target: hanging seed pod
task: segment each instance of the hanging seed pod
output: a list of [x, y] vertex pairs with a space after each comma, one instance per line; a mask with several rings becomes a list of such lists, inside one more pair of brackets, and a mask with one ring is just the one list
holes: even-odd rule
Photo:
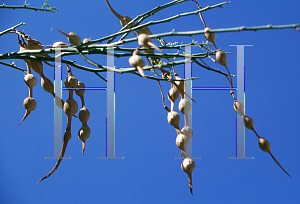
[[276, 159], [271, 152], [271, 146], [270, 142], [266, 139], [262, 137], [259, 137], [259, 146], [261, 150], [270, 154], [273, 159], [282, 170], [290, 177], [291, 177], [287, 172], [280, 164]]
[[34, 87], [37, 83], [37, 80], [35, 76], [31, 74], [26, 74], [24, 78], [24, 80], [27, 86], [30, 88]]
[[68, 40], [71, 44], [72, 45], [76, 46], [81, 44], [81, 40], [80, 38], [76, 33], [72, 32], [71, 32], [68, 34], [56, 28], [57, 30], [68, 38]]
[[269, 153], [271, 150], [271, 146], [268, 140], [262, 137], [260, 137], [259, 140], [259, 146], [262, 151]]
[[85, 89], [85, 84], [81, 82], [78, 81], [77, 88], [80, 88], [75, 90], [76, 95], [78, 95], [81, 99], [82, 103], [82, 107], [86, 106], [85, 105], [84, 100], [84, 96], [83, 96], [85, 92], [85, 91], [84, 87]]
[[180, 117], [178, 113], [174, 111], [172, 111], [166, 106], [163, 107], [167, 110], [168, 113], [167, 118], [169, 124], [175, 127], [175, 129], [179, 130], [179, 127]]
[[243, 118], [244, 123], [245, 127], [251, 130], [254, 130], [254, 123], [253, 119], [248, 116], [244, 115]]
[[193, 195], [192, 186], [192, 173], [195, 168], [195, 163], [192, 158], [187, 157], [187, 156], [186, 152], [183, 152], [184, 156], [184, 159], [182, 163], [181, 164], [181, 169], [188, 174], [189, 182], [189, 186], [191, 194]]
[[63, 108], [64, 104], [63, 98], [62, 100], [60, 97], [59, 97], [55, 95], [55, 103], [59, 108]]
[[144, 27], [140, 29], [137, 29], [136, 31], [138, 35], [144, 34], [148, 35], [152, 35], [152, 33], [148, 27]]
[[33, 60], [31, 60], [31, 67], [33, 70], [34, 71], [40, 75], [41, 76], [43, 76], [43, 63], [42, 65], [41, 61]]
[[45, 91], [49, 93], [55, 97], [54, 90], [54, 86], [52, 82], [52, 81], [45, 77], [41, 77], [41, 85]]
[[41, 43], [37, 40], [33, 39], [28, 39], [30, 40], [27, 40], [28, 49], [31, 50], [38, 50], [43, 49], [43, 47]]
[[78, 133], [78, 137], [81, 141], [82, 139], [82, 152], [84, 156], [85, 146], [85, 142], [89, 137], [91, 132], [90, 128], [86, 125], [84, 125], [79, 129]]
[[[71, 90], [75, 88], [77, 88], [78, 84], [78, 81], [76, 77], [72, 75], [71, 71], [68, 71], [68, 77], [65, 79], [64, 84], [66, 88], [68, 89], [66, 90]], [[70, 89], [67, 88], [72, 88]]]
[[69, 46], [69, 45], [63, 42], [59, 41], [57, 42], [55, 42], [52, 46], [52, 48], [68, 48]]
[[203, 30], [207, 33], [204, 33], [204, 35], [206, 39], [207, 40], [212, 43], [216, 42], [215, 41], [215, 33], [210, 33], [206, 31], [213, 30], [211, 28], [207, 27]]
[[223, 51], [219, 50], [218, 50], [216, 54], [216, 61], [221, 65], [226, 67], [227, 65], [227, 57], [225, 53]]
[[30, 97], [28, 97], [24, 99], [23, 104], [23, 105], [26, 110], [25, 114], [22, 119], [21, 123], [19, 125], [27, 118], [31, 111], [35, 110], [37, 106], [37, 104], [34, 98]]
[[84, 106], [79, 112], [79, 119], [82, 123], [83, 124], [87, 124], [88, 121], [90, 117], [90, 113], [88, 109]]
[[78, 109], [78, 105], [76, 101], [72, 98], [69, 97], [67, 101], [64, 104], [63, 108], [65, 113], [68, 117], [72, 117], [77, 111]]
[[176, 87], [175, 86], [171, 86], [173, 87], [169, 90], [168, 94], [168, 98], [171, 102], [171, 111], [173, 111], [175, 101], [178, 99], [179, 95], [179, 93]]
[[138, 44], [143, 47], [148, 48], [152, 47], [159, 51], [160, 51], [160, 50], [156, 45], [152, 43], [151, 39], [149, 38], [147, 34], [139, 34], [138, 37]]
[[182, 98], [179, 103], [178, 107], [180, 111], [181, 112], [185, 115], [186, 115], [190, 112], [191, 108], [191, 102], [186, 99], [187, 98]]
[[129, 64], [133, 67], [134, 67], [138, 70], [142, 77], [146, 77], [145, 76], [143, 68], [145, 65], [145, 64], [142, 58], [136, 54], [139, 50], [139, 48], [137, 48], [133, 53], [133, 54], [129, 59]]
[[237, 101], [234, 101], [234, 102], [233, 106], [235, 111], [241, 116], [245, 115], [244, 114], [244, 106], [241, 102]]
[[[122, 16], [119, 14], [113, 9], [108, 1], [109, 0], [106, 0], [106, 2], [109, 8], [115, 16], [119, 19], [122, 26], [123, 27], [129, 23], [132, 19], [130, 17], [126, 16]], [[133, 25], [134, 27], [134, 23], [131, 24], [131, 25], [126, 28], [130, 29]]]
[[186, 151], [186, 149], [189, 143], [189, 140], [187, 136], [181, 133], [179, 133], [176, 138], [176, 146], [183, 151]]
[[185, 126], [181, 129], [181, 133], [187, 136], [189, 140], [193, 137], [193, 131], [192, 130], [189, 126]]
[[[184, 98], [184, 90], [185, 86], [184, 81], [179, 81], [175, 81], [175, 83], [178, 87], [177, 88], [181, 96], [181, 98]], [[177, 73], [174, 73], [174, 75], [176, 79], [177, 80], [181, 80], [183, 79], [179, 77]]]

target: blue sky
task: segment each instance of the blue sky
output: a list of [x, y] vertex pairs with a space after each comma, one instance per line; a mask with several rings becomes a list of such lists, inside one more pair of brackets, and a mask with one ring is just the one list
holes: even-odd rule
[[[196, 167], [193, 173], [193, 197], [189, 191], [187, 174], [180, 169], [181, 159], [174, 159], [180, 155], [180, 151], [175, 144], [176, 133], [166, 120], [167, 114], [163, 108], [160, 91], [156, 81], [148, 80], [129, 74], [115, 74], [115, 155], [125, 159], [97, 159], [106, 155], [106, 91], [88, 90], [85, 94], [86, 105], [92, 115], [88, 123], [91, 130], [91, 136], [86, 142], [85, 156], [81, 152], [81, 142], [76, 135], [82, 123], [76, 118], [72, 123], [72, 135], [65, 156], [72, 158], [63, 160], [57, 171], [50, 177], [37, 184], [36, 182], [50, 171], [57, 161], [53, 159], [44, 159], [53, 156], [54, 126], [53, 99], [50, 94], [45, 92], [40, 85], [40, 77], [36, 74], [38, 82], [32, 93], [37, 102], [37, 107], [21, 125], [17, 127], [25, 112], [22, 102], [28, 95], [28, 89], [24, 82], [22, 72], [0, 65], [2, 73], [2, 83], [1, 96], [2, 100], [0, 124], [1, 133], [0, 154], [0, 199], [1, 203], [127, 203], [298, 203], [300, 187], [299, 171], [300, 167], [299, 150], [298, 105], [300, 96], [299, 91], [299, 69], [300, 33], [294, 29], [276, 30], [248, 31], [236, 33], [218, 33], [216, 41], [218, 48], [231, 53], [228, 57], [228, 66], [232, 74], [236, 74], [236, 48], [228, 45], [239, 44], [254, 45], [245, 49], [245, 88], [246, 114], [254, 119], [256, 132], [270, 141], [273, 155], [293, 178], [289, 178], [276, 164], [269, 155], [259, 150], [257, 138], [252, 131], [245, 129], [245, 141], [246, 157], [255, 157], [251, 160], [232, 160], [227, 158], [235, 156], [235, 126], [236, 114], [232, 107], [233, 101], [228, 91], [221, 90], [205, 91], [193, 91], [194, 102], [192, 107], [193, 155], [202, 159], [195, 159]], [[58, 9], [58, 14], [38, 12], [27, 10], [0, 9], [1, 31], [23, 22], [27, 24], [18, 28], [45, 45], [51, 45], [57, 41], [67, 41], [66, 37], [51, 28], [55, 27], [66, 32], [75, 32], [82, 38], [96, 39], [117, 32], [121, 27], [119, 21], [110, 11], [104, 0], [78, 1], [48, 1], [49, 5]], [[299, 23], [300, 18], [298, 1], [233, 1], [222, 9], [218, 8], [204, 12], [203, 17], [210, 28], [222, 28], [273, 24], [277, 25]], [[121, 1], [110, 0], [112, 7], [122, 15], [134, 17], [155, 7], [170, 2], [167, 0], [140, 1], [134, 0]], [[204, 28], [199, 16], [189, 16], [167, 23], [150, 27], [153, 34], [172, 30], [181, 31], [202, 30]], [[203, 69], [193, 64], [193, 76], [200, 79], [192, 82], [194, 87], [229, 87], [228, 82], [224, 76]], [[159, 12], [148, 20], [157, 20], [177, 14], [197, 10], [195, 3], [188, 1]], [[105, 87], [106, 83], [94, 74], [72, 68], [72, 73], [89, 87]], [[8, 34], [0, 37], [0, 54], [19, 51], [16, 34]], [[203, 34], [190, 37], [166, 37], [165, 40], [171, 42], [182, 40], [187, 43], [194, 39], [200, 42], [205, 41]], [[115, 67], [130, 67], [127, 59], [115, 59]], [[53, 68], [44, 64], [44, 74], [53, 81]], [[206, 58], [205, 62], [214, 68], [226, 71], [223, 67]], [[223, 2], [203, 0], [198, 3], [203, 7]], [[92, 59], [102, 64], [106, 64], [106, 56], [93, 56]], [[12, 59], [3, 62], [14, 62], [20, 67], [26, 68], [24, 61]], [[91, 67], [78, 56], [66, 58]], [[24, 1], [0, 1], [8, 5], [23, 5]], [[32, 7], [40, 7], [44, 1], [27, 1]], [[162, 86], [166, 98], [170, 86], [166, 81]], [[183, 65], [176, 67], [179, 76], [183, 76]], [[136, 41], [125, 47], [138, 47]], [[67, 91], [63, 91], [63, 100], [68, 99]], [[63, 130], [66, 125], [66, 118], [63, 113]], [[184, 125], [182, 113], [180, 127]], [[67, 76], [64, 66], [63, 79]], [[170, 107], [170, 102], [166, 99], [165, 103]], [[80, 103], [79, 97], [75, 96], [75, 100]]]

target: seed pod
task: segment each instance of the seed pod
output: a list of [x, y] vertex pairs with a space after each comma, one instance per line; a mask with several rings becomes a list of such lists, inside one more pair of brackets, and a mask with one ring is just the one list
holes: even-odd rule
[[76, 33], [72, 32], [71, 32], [68, 34], [56, 28], [57, 30], [68, 38], [68, 41], [72, 44], [70, 45], [74, 45], [76, 46], [81, 44], [81, 40], [80, 38]]
[[161, 50], [156, 46], [156, 45], [152, 43], [151, 39], [149, 38], [147, 34], [139, 34], [138, 37], [138, 43], [139, 45], [144, 47], [147, 48], [153, 47], [154, 48], [159, 51]]
[[43, 47], [41, 43], [37, 40], [33, 39], [28, 39], [30, 40], [27, 40], [28, 49], [31, 50], [38, 50], [43, 49]]
[[78, 109], [78, 105], [76, 101], [74, 99], [69, 97], [67, 101], [65, 102], [63, 107], [64, 111], [68, 117], [72, 117], [77, 111]]
[[233, 106], [235, 111], [240, 115], [243, 116], [244, 114], [244, 106], [241, 102], [237, 101], [234, 101], [234, 102]]
[[84, 106], [79, 112], [79, 119], [82, 123], [83, 124], [87, 124], [88, 121], [90, 117], [90, 113], [88, 109]]
[[193, 137], [193, 133], [192, 129], [188, 126], [184, 126], [181, 130], [182, 134], [186, 135], [187, 136], [189, 140]]
[[19, 125], [27, 118], [31, 111], [35, 110], [37, 106], [37, 104], [34, 98], [30, 97], [28, 97], [24, 99], [23, 104], [23, 105], [26, 110], [25, 114], [22, 119], [21, 123]]
[[53, 95], [53, 97], [55, 97], [54, 90], [54, 86], [52, 82], [52, 80], [51, 82], [48, 78], [44, 77], [41, 77], [41, 85], [45, 91]]
[[92, 40], [89, 38], [85, 38], [83, 41], [83, 43], [86, 43], [87, 42]]
[[187, 98], [182, 98], [179, 103], [178, 107], [180, 111], [181, 112], [185, 115], [186, 115], [190, 112], [191, 108], [191, 102], [186, 99]]
[[179, 133], [176, 138], [176, 146], [180, 149], [184, 151], [186, 151], [186, 149], [189, 143], [189, 140], [187, 136], [181, 133]]
[[31, 74], [26, 74], [24, 78], [24, 80], [27, 86], [30, 88], [34, 87], [37, 83], [37, 80], [35, 76]]
[[42, 65], [41, 61], [33, 60], [31, 60], [31, 67], [33, 70], [34, 71], [40, 75], [41, 76], [43, 76], [43, 63]]
[[136, 31], [138, 35], [144, 34], [148, 35], [152, 35], [152, 33], [148, 27], [144, 27], [140, 29], [137, 29]]
[[138, 47], [134, 53], [132, 54], [134, 55], [129, 58], [129, 64], [134, 67], [137, 68], [137, 69], [143, 78], [144, 77], [145, 77], [143, 68], [145, 65], [144, 61], [143, 60], [140, 56], [139, 56], [135, 54], [139, 51]]
[[173, 87], [169, 90], [168, 94], [168, 98], [171, 102], [171, 111], [173, 111], [175, 101], [178, 99], [179, 95], [179, 93], [176, 87], [175, 86], [171, 86]]
[[[119, 14], [113, 9], [108, 1], [109, 0], [106, 0], [106, 2], [109, 8], [115, 16], [119, 19], [122, 26], [123, 27], [129, 23], [132, 19], [130, 17], [126, 16], [122, 16]], [[131, 25], [126, 28], [130, 28], [129, 29], [133, 26], [134, 26], [134, 23], [131, 24]]]
[[85, 147], [85, 143], [86, 139], [88, 139], [90, 135], [91, 131], [89, 127], [86, 125], [84, 125], [79, 129], [78, 134], [78, 138], [82, 140], [82, 152], [84, 156]]
[[174, 127], [179, 130], [179, 127], [180, 117], [178, 113], [174, 111], [170, 111], [169, 113], [168, 111], [167, 121], [168, 119], [169, 124], [173, 126]]
[[72, 75], [70, 75], [65, 79], [64, 83], [65, 87], [69, 90], [71, 90], [67, 88], [77, 88], [78, 84], [78, 81], [76, 77]]
[[52, 48], [68, 48], [69, 46], [69, 45], [63, 42], [59, 41], [57, 42], [55, 42], [52, 46]]
[[223, 51], [219, 50], [218, 50], [216, 54], [216, 60], [219, 64], [225, 66], [226, 68], [227, 64], [227, 57], [226, 55]]
[[271, 146], [268, 140], [262, 137], [260, 137], [259, 140], [259, 146], [262, 151], [269, 153], [271, 150]]
[[[184, 81], [179, 81], [175, 81], [175, 83], [178, 87], [177, 88], [181, 96], [181, 98], [184, 98], [184, 90], [185, 86]], [[174, 74], [174, 75], [176, 79], [177, 80], [181, 80], [183, 79], [179, 77], [177, 73]]]
[[84, 87], [85, 89], [85, 84], [82, 82], [78, 81], [77, 85], [78, 86], [76, 87], [81, 89], [76, 89], [75, 91], [76, 95], [79, 95], [77, 96], [82, 97], [84, 95], [85, 91]]
[[62, 99], [59, 97], [55, 95], [55, 103], [59, 108], [63, 108], [64, 103], [63, 99]]
[[195, 168], [195, 163], [191, 158], [187, 157], [186, 152], [182, 152], [184, 153], [184, 157], [185, 157], [182, 163], [181, 162], [181, 166], [182, 170], [188, 174], [189, 182], [190, 191], [193, 196], [192, 185], [192, 173]]
[[243, 118], [244, 123], [245, 127], [251, 130], [254, 130], [254, 123], [253, 119], [248, 116], [244, 115]]
[[215, 33], [212, 33], [206, 32], [212, 29], [208, 27], [207, 27], [203, 30], [207, 33], [204, 33], [204, 35], [206, 39], [207, 40], [212, 43], [216, 42], [215, 41]]

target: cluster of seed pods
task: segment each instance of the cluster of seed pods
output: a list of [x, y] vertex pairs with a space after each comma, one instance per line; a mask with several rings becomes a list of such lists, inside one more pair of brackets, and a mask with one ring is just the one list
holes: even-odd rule
[[226, 53], [225, 53], [216, 47], [215, 40], [216, 38], [214, 33], [208, 32], [206, 32], [212, 30], [208, 27], [206, 27], [206, 25], [201, 15], [201, 18], [204, 24], [206, 33], [204, 33], [204, 37], [205, 37], [207, 41], [211, 42], [215, 47], [217, 50], [215, 58], [218, 63], [226, 68], [228, 72], [228, 74], [227, 78], [231, 86], [231, 89], [230, 94], [233, 96], [234, 102], [233, 106], [235, 111], [241, 116], [243, 117], [244, 124], [246, 128], [251, 130], [255, 133], [258, 138], [258, 140], [259, 146], [261, 150], [270, 154], [273, 159], [278, 165], [287, 175], [291, 177], [287, 172], [279, 163], [275, 158], [271, 152], [271, 146], [269, 142], [266, 138], [260, 137], [257, 133], [254, 128], [254, 122], [252, 118], [248, 116], [244, 115], [244, 106], [241, 102], [237, 101], [232, 90], [233, 88], [233, 84], [231, 75], [227, 66], [227, 58]]
[[[175, 142], [177, 147], [181, 150], [181, 155], [184, 154], [184, 159], [181, 165], [182, 170], [188, 174], [190, 192], [193, 194], [192, 185], [192, 173], [195, 168], [195, 163], [193, 159], [189, 158], [187, 154], [186, 149], [189, 143], [189, 141], [193, 136], [193, 130], [189, 127], [188, 118], [188, 114], [191, 109], [191, 102], [185, 98], [185, 96], [183, 92], [184, 88], [184, 81], [175, 81], [175, 83], [170, 85], [171, 87], [168, 93], [168, 98], [171, 103], [171, 110], [166, 106], [164, 106], [168, 113], [167, 117], [168, 123], [174, 127], [176, 131], [177, 135]], [[178, 105], [179, 111], [184, 115], [185, 123], [184, 127], [180, 130], [179, 126], [180, 118], [179, 114], [174, 110], [174, 105], [175, 101], [179, 98], [179, 94], [181, 99]], [[180, 80], [181, 78], [175, 73], [176, 79]], [[180, 87], [180, 92], [177, 87]]]

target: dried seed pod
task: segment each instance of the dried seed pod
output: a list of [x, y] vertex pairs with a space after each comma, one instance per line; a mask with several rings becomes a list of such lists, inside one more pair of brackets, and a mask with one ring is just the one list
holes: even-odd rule
[[55, 103], [59, 108], [63, 108], [64, 103], [63, 99], [62, 99], [59, 97], [55, 95]]
[[174, 111], [170, 111], [170, 109], [168, 109], [165, 105], [165, 108], [168, 112], [167, 119], [169, 124], [176, 128], [178, 131], [179, 129], [179, 127], [180, 117], [178, 113]]
[[78, 84], [78, 81], [76, 77], [71, 74], [73, 73], [69, 72], [68, 73], [69, 75], [68, 76], [65, 80], [64, 83], [65, 87], [69, 90], [71, 90], [67, 88], [77, 88]]
[[195, 163], [191, 158], [187, 157], [187, 156], [186, 152], [183, 152], [184, 156], [184, 159], [182, 163], [181, 162], [181, 166], [182, 170], [188, 174], [189, 182], [190, 191], [193, 196], [192, 185], [192, 173], [195, 168]]
[[189, 140], [193, 137], [193, 133], [192, 129], [188, 126], [184, 126], [181, 130], [182, 134], [186, 135], [187, 136]]
[[180, 149], [184, 151], [186, 151], [186, 149], [189, 143], [189, 140], [187, 136], [181, 133], [179, 133], [176, 138], [176, 146]]
[[59, 41], [57, 42], [55, 42], [52, 46], [52, 48], [68, 48], [69, 46], [69, 45], [63, 42]]
[[223, 51], [219, 50], [218, 50], [216, 54], [216, 60], [219, 64], [225, 66], [226, 68], [227, 64], [227, 57], [226, 55]]
[[212, 43], [216, 42], [215, 41], [215, 33], [210, 33], [206, 31], [213, 30], [211, 28], [207, 27], [203, 30], [207, 33], [204, 33], [204, 35], [206, 39], [207, 40]]
[[85, 43], [91, 41], [91, 39], [89, 38], [85, 38], [83, 41], [83, 43]]
[[76, 101], [72, 98], [69, 97], [67, 101], [64, 103], [63, 108], [65, 113], [68, 117], [72, 117], [77, 111], [78, 109], [78, 105]]
[[268, 140], [262, 137], [260, 137], [259, 140], [259, 146], [261, 150], [265, 152], [270, 153], [271, 149], [271, 146]]
[[140, 29], [137, 29], [136, 31], [138, 35], [144, 34], [148, 35], [152, 35], [152, 33], [148, 27], [144, 27]]
[[137, 68], [137, 69], [141, 75], [142, 77], [146, 77], [145, 76], [143, 68], [145, 65], [145, 64], [142, 58], [136, 54], [139, 50], [139, 48], [137, 48], [133, 53], [133, 54], [129, 59], [129, 64], [134, 67]]
[[31, 60], [31, 67], [33, 70], [34, 71], [40, 75], [40, 76], [44, 76], [43, 73], [43, 63], [42, 65], [41, 61], [33, 60]]
[[156, 46], [156, 45], [152, 43], [151, 39], [149, 38], [147, 34], [139, 34], [138, 37], [138, 43], [139, 45], [144, 47], [147, 48], [153, 47], [154, 48], [159, 51], [161, 50]]
[[237, 101], [234, 101], [234, 102], [233, 106], [235, 111], [240, 115], [243, 116], [244, 114], [244, 106], [241, 102]]
[[173, 87], [169, 90], [168, 94], [168, 98], [171, 102], [171, 111], [173, 111], [175, 101], [178, 99], [179, 95], [179, 93], [176, 87], [175, 86], [171, 86]]
[[53, 97], [55, 97], [54, 90], [54, 86], [52, 82], [52, 81], [45, 77], [41, 77], [41, 85], [45, 91], [53, 95]]
[[81, 89], [76, 89], [75, 91], [76, 95], [79, 95], [77, 96], [82, 97], [84, 95], [85, 91], [84, 87], [85, 89], [85, 84], [82, 82], [78, 81], [77, 85], [78, 86], [76, 87]]
[[24, 80], [27, 86], [30, 88], [34, 87], [37, 83], [37, 80], [35, 76], [31, 74], [26, 74], [24, 78]]
[[254, 130], [254, 123], [253, 119], [248, 116], [244, 115], [243, 118], [244, 123], [245, 127], [251, 130]]
[[28, 97], [24, 99], [23, 104], [23, 105], [26, 110], [25, 114], [22, 119], [21, 123], [19, 125], [27, 118], [31, 111], [35, 110], [37, 106], [37, 104], [34, 98], [30, 97]]
[[[132, 19], [130, 17], [126, 16], [122, 16], [115, 11], [111, 6], [109, 2], [106, 0], [106, 2], [109, 8], [115, 16], [119, 19], [122, 26], [123, 27], [129, 23]], [[126, 28], [130, 28], [135, 25], [134, 24], [134, 23], [131, 24], [131, 25]]]
[[57, 30], [68, 38], [68, 40], [71, 44], [72, 45], [76, 46], [81, 44], [81, 39], [76, 33], [72, 32], [71, 32], [68, 34], [56, 28]]
[[82, 139], [82, 152], [84, 156], [85, 147], [85, 143], [86, 139], [88, 139], [90, 135], [91, 131], [89, 127], [86, 124], [84, 125], [79, 129], [78, 133], [78, 137], [81, 141]]
[[43, 49], [43, 47], [41, 43], [37, 40], [33, 39], [28, 39], [27, 41], [28, 49], [31, 50], [38, 50]]
[[84, 106], [79, 112], [79, 119], [82, 123], [83, 124], [87, 124], [88, 121], [90, 117], [90, 113], [88, 109]]
[[[177, 88], [181, 96], [181, 98], [184, 98], [184, 91], [185, 85], [184, 81], [175, 81], [175, 83], [177, 86]], [[179, 77], [177, 73], [174, 73], [175, 79], [177, 80], [181, 80], [183, 79]]]
[[180, 111], [181, 112], [185, 115], [186, 115], [190, 112], [191, 108], [191, 102], [186, 99], [187, 98], [182, 98], [179, 103], [178, 107]]

